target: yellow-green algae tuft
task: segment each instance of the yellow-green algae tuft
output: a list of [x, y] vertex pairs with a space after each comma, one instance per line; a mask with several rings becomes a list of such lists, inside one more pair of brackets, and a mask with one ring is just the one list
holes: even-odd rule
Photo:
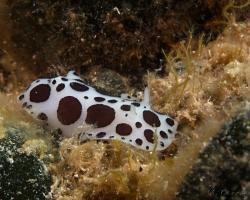
[[164, 161], [159, 161], [155, 152], [150, 153], [138, 150], [120, 142], [114, 141], [107, 144], [100, 142], [91, 141], [80, 145], [77, 138], [67, 139], [62, 142], [60, 150], [62, 160], [56, 165], [51, 168], [56, 178], [56, 181], [54, 187], [54, 197], [57, 199], [159, 199], [163, 191], [167, 189], [169, 183], [161, 173], [165, 171], [168, 167], [173, 165], [173, 161], [171, 159], [167, 159]]

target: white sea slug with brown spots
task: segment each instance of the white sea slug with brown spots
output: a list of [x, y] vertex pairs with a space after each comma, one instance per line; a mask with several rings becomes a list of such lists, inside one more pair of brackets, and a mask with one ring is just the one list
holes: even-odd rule
[[[76, 134], [81, 134], [85, 136], [81, 138], [93, 140], [98, 139], [108, 140], [115, 139], [134, 146], [141, 149], [150, 151], [155, 150], [160, 151], [166, 149], [171, 143], [175, 137], [177, 126], [177, 122], [169, 116], [158, 113], [152, 110], [149, 104], [149, 93], [146, 87], [144, 94], [144, 100], [141, 102], [129, 99], [104, 95], [98, 92], [93, 88], [85, 84], [81, 79], [74, 71], [70, 71], [65, 77], [59, 76], [55, 78], [47, 79], [39, 79], [30, 84], [27, 90], [18, 97], [18, 100], [26, 111], [35, 118], [47, 122], [52, 129], [59, 129], [64, 137], [70, 137]], [[79, 128], [85, 125], [94, 125], [91, 129], [82, 133]]]

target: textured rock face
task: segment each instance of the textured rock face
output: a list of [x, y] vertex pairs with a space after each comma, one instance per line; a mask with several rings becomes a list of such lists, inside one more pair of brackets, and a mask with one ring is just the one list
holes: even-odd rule
[[211, 142], [202, 154], [190, 173], [187, 175], [186, 179], [182, 185], [177, 196], [178, 200], [192, 199], [238, 199], [249, 199], [250, 189], [249, 185], [250, 183], [250, 136], [249, 138], [250, 130], [250, 113], [249, 110], [246, 114], [241, 114], [233, 119], [231, 123], [223, 128], [221, 132]]
[[[162, 64], [164, 57], [162, 50], [168, 52], [176, 42], [186, 39], [191, 31], [197, 36], [205, 32], [210, 39], [215, 37], [223, 29], [224, 24], [220, 22], [226, 19], [223, 16], [223, 10], [230, 0], [217, 1], [191, 0], [185, 1], [161, 0], [133, 1], [129, 0], [117, 1], [118, 0], [104, 1], [93, 0], [89, 1], [67, 1], [57, 0], [52, 3], [48, 0], [42, 1], [12, 1], [8, 0], [11, 10], [12, 23], [15, 30], [12, 33], [12, 38], [19, 50], [19, 54], [27, 56], [27, 59], [33, 58], [35, 72], [46, 71], [48, 65], [60, 65], [80, 68], [84, 70], [96, 65], [113, 69], [121, 73], [128, 75], [134, 78], [141, 78], [150, 69], [158, 69]], [[132, 76], [135, 72], [136, 76]]]
[[8, 132], [6, 137], [0, 140], [0, 200], [8, 200], [12, 199], [17, 200], [43, 200], [46, 196], [50, 190], [50, 186], [52, 182], [52, 180], [50, 176], [45, 169], [43, 163], [34, 156], [25, 154], [20, 151], [21, 146], [24, 142], [23, 134], [21, 130], [14, 128], [9, 128]]

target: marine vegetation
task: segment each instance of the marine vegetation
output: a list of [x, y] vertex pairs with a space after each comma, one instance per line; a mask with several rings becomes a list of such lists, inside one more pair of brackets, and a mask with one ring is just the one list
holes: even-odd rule
[[[3, 40], [0, 44], [0, 100], [1, 104], [0, 113], [0, 143], [2, 147], [0, 154], [3, 158], [3, 172], [11, 182], [11, 186], [0, 178], [0, 186], [5, 188], [2, 199], [16, 198], [17, 194], [32, 198], [66, 200], [92, 199], [157, 200], [188, 199], [195, 189], [202, 192], [196, 194], [197, 199], [212, 197], [201, 188], [208, 188], [216, 194], [211, 196], [220, 198], [219, 190], [224, 188], [234, 192], [246, 190], [247, 180], [237, 167], [246, 172], [247, 163], [241, 160], [247, 154], [247, 117], [239, 118], [248, 108], [250, 97], [250, 57], [249, 51], [250, 41], [249, 0], [236, 2], [229, 0], [218, 1], [208, 0], [173, 1], [169, 0], [129, 1], [131, 0], [89, 1], [47, 0], [41, 1], [21, 0], [15, 1], [8, 0], [0, 2], [0, 26], [3, 30], [0, 34]], [[95, 129], [95, 123], [99, 125], [99, 113], [91, 112], [86, 124], [91, 126], [81, 127], [96, 140], [86, 140], [71, 133], [77, 126], [68, 127], [69, 120], [63, 113], [75, 114], [69, 110], [59, 109], [59, 118], [64, 123], [53, 125], [57, 130], [50, 130], [46, 123], [52, 125], [57, 116], [57, 107], [54, 102], [58, 103], [68, 94], [78, 100], [75, 90], [91, 91], [85, 100], [90, 103], [85, 110], [86, 116], [90, 108], [96, 110], [100, 104], [110, 105], [117, 101], [120, 107], [110, 106], [111, 110], [119, 111], [116, 127], [107, 125], [121, 134], [127, 134], [130, 127], [122, 125], [121, 130], [117, 125], [125, 123], [136, 128], [135, 111], [142, 120], [144, 111], [150, 111], [150, 123], [139, 121], [144, 129], [148, 125], [152, 130], [149, 134], [140, 133], [140, 137], [126, 140], [124, 135], [115, 140], [99, 140], [108, 135], [107, 130], [98, 132], [87, 132]], [[53, 94], [65, 94], [61, 99], [53, 98], [52, 105], [46, 105], [40, 102], [35, 105], [29, 99], [41, 100], [49, 87], [43, 85], [44, 94], [37, 99], [41, 82], [53, 87]], [[167, 130], [164, 130], [168, 137], [152, 129], [158, 122], [156, 116], [164, 119]], [[57, 77], [67, 73], [71, 68], [77, 72], [77, 80], [64, 80], [68, 77]], [[131, 96], [143, 97], [144, 84], [148, 86], [149, 102], [147, 96], [143, 102], [136, 102]], [[27, 190], [20, 193], [20, 186], [13, 181], [20, 175], [25, 175], [20, 178], [22, 184], [27, 184]], [[164, 147], [149, 145], [147, 140], [161, 142], [165, 141]], [[208, 183], [202, 181], [204, 176], [213, 176], [214, 180]], [[33, 185], [29, 183], [37, 183], [42, 187], [41, 193], [37, 192], [37, 184]], [[9, 127], [15, 127], [13, 132], [15, 136], [9, 135]], [[174, 138], [170, 138], [168, 129], [176, 134]], [[178, 128], [170, 129], [173, 119]], [[225, 151], [230, 152], [223, 166]], [[127, 98], [120, 98], [121, 93], [128, 93]], [[235, 188], [241, 180], [245, 181], [239, 188]], [[35, 87], [34, 96], [28, 96]], [[212, 158], [218, 162], [211, 166]], [[232, 184], [227, 186], [223, 178]], [[131, 114], [132, 118], [126, 118], [126, 114]], [[126, 144], [132, 139], [133, 145]], [[19, 95], [19, 103], [15, 100]], [[31, 88], [25, 88], [31, 83]], [[220, 150], [214, 151], [214, 146]], [[197, 165], [197, 160], [203, 163]], [[209, 169], [205, 172], [199, 169]], [[23, 108], [31, 114], [24, 112]], [[39, 117], [40, 121], [33, 119]], [[224, 172], [230, 172], [231, 176]], [[71, 136], [67, 138], [61, 136]]]

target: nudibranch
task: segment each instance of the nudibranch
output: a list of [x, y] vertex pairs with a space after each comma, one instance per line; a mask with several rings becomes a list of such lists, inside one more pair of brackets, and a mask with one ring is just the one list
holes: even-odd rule
[[[152, 110], [149, 104], [149, 93], [146, 87], [144, 94], [144, 100], [140, 102], [125, 96], [115, 97], [104, 95], [98, 92], [93, 87], [87, 86], [74, 71], [70, 71], [66, 76], [59, 76], [55, 78], [47, 79], [39, 79], [35, 81], [18, 97], [18, 101], [26, 111], [36, 119], [46, 121], [49, 126], [54, 129], [59, 129], [64, 137], [70, 137], [76, 134], [83, 134], [85, 139], [109, 140], [113, 139], [118, 140], [144, 150], [150, 151], [154, 150], [159, 151], [166, 149], [171, 143], [175, 137], [177, 126], [177, 122], [169, 116], [158, 113]], [[93, 125], [93, 127], [83, 133], [81, 129], [85, 125]]]

